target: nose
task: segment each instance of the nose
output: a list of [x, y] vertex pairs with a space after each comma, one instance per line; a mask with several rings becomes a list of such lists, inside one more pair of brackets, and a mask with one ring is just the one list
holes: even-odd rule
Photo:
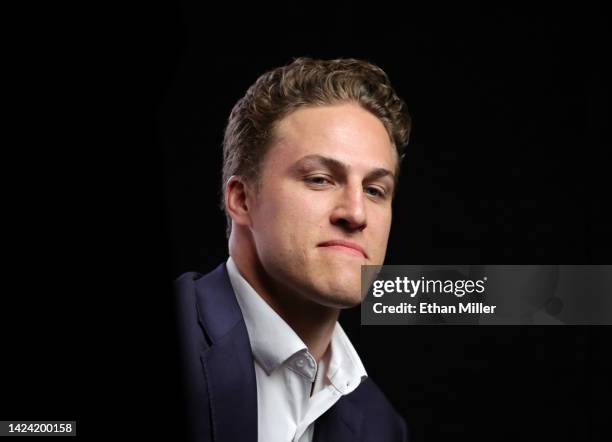
[[338, 193], [338, 197], [330, 218], [331, 223], [349, 232], [358, 231], [362, 231], [367, 225], [367, 220], [363, 189], [361, 184], [351, 186], [347, 185]]

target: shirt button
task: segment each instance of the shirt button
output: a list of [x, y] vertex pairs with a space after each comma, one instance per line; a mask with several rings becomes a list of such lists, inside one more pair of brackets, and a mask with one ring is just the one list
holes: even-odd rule
[[305, 362], [304, 361], [304, 360], [300, 358], [298, 359], [297, 359], [296, 363], [298, 367], [303, 367]]

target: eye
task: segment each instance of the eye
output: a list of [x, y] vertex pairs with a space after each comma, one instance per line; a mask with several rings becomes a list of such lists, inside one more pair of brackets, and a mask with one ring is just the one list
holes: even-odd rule
[[377, 187], [370, 186], [365, 188], [365, 192], [370, 195], [376, 197], [385, 197], [385, 192], [381, 190], [381, 189]]
[[316, 176], [311, 176], [305, 177], [305, 181], [310, 184], [319, 185], [323, 185], [332, 183], [332, 182], [328, 177], [321, 175], [314, 175]]

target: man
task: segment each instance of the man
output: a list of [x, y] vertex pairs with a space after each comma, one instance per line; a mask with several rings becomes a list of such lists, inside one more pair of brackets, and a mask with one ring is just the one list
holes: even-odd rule
[[190, 271], [176, 280], [181, 348], [187, 399], [188, 421], [193, 440], [275, 442], [407, 441], [407, 426], [367, 374], [361, 360], [337, 321], [341, 309], [357, 306], [361, 302], [360, 266], [383, 264], [392, 218], [391, 206], [399, 171], [399, 165], [410, 132], [410, 118], [401, 99], [396, 96], [384, 71], [369, 63], [355, 59], [321, 60], [298, 58], [291, 64], [263, 74], [232, 109], [224, 137], [223, 202], [228, 221], [229, 260], [205, 276]]

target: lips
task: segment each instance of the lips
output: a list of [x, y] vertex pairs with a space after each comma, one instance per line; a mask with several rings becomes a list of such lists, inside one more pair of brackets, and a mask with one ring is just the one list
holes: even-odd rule
[[318, 247], [328, 247], [333, 248], [357, 255], [367, 259], [367, 255], [362, 247], [356, 243], [344, 240], [333, 240], [327, 241], [319, 244]]

